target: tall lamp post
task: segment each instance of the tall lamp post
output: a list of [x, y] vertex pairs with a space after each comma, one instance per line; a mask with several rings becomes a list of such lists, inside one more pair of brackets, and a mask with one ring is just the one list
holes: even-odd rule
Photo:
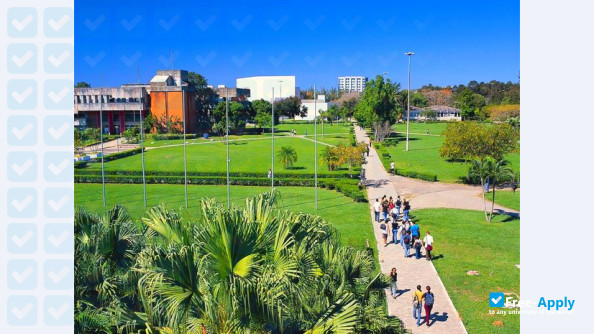
[[230, 209], [230, 186], [229, 165], [229, 119], [228, 115], [229, 111], [228, 98], [228, 89], [229, 88], [225, 87], [226, 99], [226, 151], [226, 158], [227, 180], [227, 208]]
[[275, 124], [274, 119], [274, 87], [272, 87], [272, 110], [271, 114], [272, 118], [271, 135], [272, 144], [271, 153], [272, 160], [271, 163], [271, 187], [273, 191], [274, 189], [274, 165], [275, 161], [274, 142], [274, 128]]
[[318, 185], [317, 164], [318, 155], [317, 152], [317, 113], [316, 98], [317, 100], [316, 93], [316, 87], [314, 84], [314, 95], [313, 93], [314, 101], [314, 166], [315, 182], [314, 180], [315, 186], [315, 207], [317, 211], [318, 209]]
[[407, 117], [406, 138], [406, 151], [410, 150], [409, 149], [409, 130], [410, 110], [410, 83], [411, 63], [411, 56], [415, 54], [412, 52], [408, 52], [404, 54], [407, 55], [409, 59], [408, 74], [408, 94], [407, 113]]

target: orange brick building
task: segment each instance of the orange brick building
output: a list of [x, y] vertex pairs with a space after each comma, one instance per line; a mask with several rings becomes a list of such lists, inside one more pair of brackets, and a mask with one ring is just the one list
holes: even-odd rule
[[[183, 70], [161, 70], [150, 80], [150, 88], [151, 114], [158, 120], [170, 120], [176, 122], [182, 122], [185, 114], [186, 130], [187, 133], [196, 133], [195, 89], [188, 84], [187, 77], [188, 72]], [[181, 128], [176, 130], [182, 131]]]

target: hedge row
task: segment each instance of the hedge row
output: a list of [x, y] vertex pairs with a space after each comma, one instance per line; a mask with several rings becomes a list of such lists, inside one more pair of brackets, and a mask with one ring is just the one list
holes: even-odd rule
[[[142, 170], [110, 170], [105, 172], [106, 175], [133, 176], [138, 176], [142, 175]], [[275, 178], [313, 179], [316, 176], [313, 174], [299, 174], [275, 173]], [[146, 171], [146, 175], [161, 176], [182, 176], [184, 175], [183, 171]], [[202, 172], [188, 171], [188, 176], [226, 177], [226, 172]], [[229, 173], [231, 177], [263, 177], [266, 173], [242, 172]], [[332, 174], [318, 174], [318, 179], [335, 178], [351, 178], [349, 173], [336, 173]], [[80, 169], [76, 174], [80, 175], [95, 176], [100, 176], [101, 171], [99, 170]], [[358, 175], [358, 171], [354, 171], [352, 175]]]
[[[148, 136], [150, 140], [156, 140], [154, 141], [163, 140], [168, 140], [183, 139], [185, 135], [181, 134], [149, 134]], [[190, 134], [186, 133], [186, 139], [193, 139], [201, 137], [197, 134]]]
[[[358, 202], [365, 202], [367, 201], [363, 187], [358, 185], [356, 180], [332, 179], [318, 180], [319, 187], [338, 191]], [[271, 181], [267, 178], [249, 177], [231, 178], [229, 182], [233, 185], [252, 186], [269, 186]], [[223, 185], [227, 183], [226, 177], [210, 177], [188, 176], [188, 184], [201, 185]], [[150, 175], [145, 177], [148, 184], [184, 184], [184, 177], [176, 176], [160, 176]], [[138, 184], [142, 184], [142, 176], [132, 175], [123, 176], [121, 175], [106, 175], [105, 183], [117, 183]], [[314, 179], [279, 179], [275, 178], [275, 185], [280, 186], [293, 186], [312, 187], [316, 185]], [[77, 183], [101, 183], [102, 179], [101, 175], [84, 175], [74, 174], [74, 181]]]
[[[142, 152], [142, 148], [135, 148], [137, 149], [133, 149], [121, 152], [110, 154], [105, 156], [104, 159], [105, 162], [111, 161], [131, 156]], [[96, 159], [99, 160], [101, 159]]]

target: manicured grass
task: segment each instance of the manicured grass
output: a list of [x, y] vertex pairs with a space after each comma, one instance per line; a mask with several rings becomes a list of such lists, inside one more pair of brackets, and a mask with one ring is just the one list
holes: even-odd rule
[[[448, 122], [431, 122], [427, 123], [419, 122], [410, 122], [409, 127], [409, 133], [415, 133], [426, 134], [428, 129], [430, 135], [440, 135], [447, 126]], [[391, 127], [398, 132], [406, 134], [406, 123], [398, 123], [394, 125]]]
[[[418, 221], [424, 236], [425, 230], [430, 230], [434, 238], [434, 264], [456, 308], [460, 314], [468, 333], [520, 333], [520, 315], [489, 315], [489, 292], [513, 293], [520, 297], [520, 270], [514, 266], [520, 263], [520, 220], [512, 220], [506, 216], [496, 216], [493, 222], [486, 224], [483, 212], [451, 209], [425, 209], [414, 212], [414, 219]], [[469, 269], [479, 271], [479, 276], [467, 276]], [[494, 327], [493, 321], [503, 320], [504, 327]]]
[[[520, 192], [519, 190], [514, 193], [513, 191], [505, 191], [497, 190], [495, 193], [495, 202], [500, 205], [515, 210], [520, 211]], [[488, 200], [492, 199], [492, 193], [486, 194]]]
[[[255, 139], [230, 142], [229, 148], [230, 152], [230, 167], [232, 172], [240, 172], [261, 173], [264, 177], [271, 165], [271, 139], [266, 137]], [[213, 142], [201, 142], [201, 144], [187, 145], [188, 171], [201, 172], [226, 172], [226, 144], [217, 140]], [[296, 151], [299, 159], [292, 168], [286, 169], [275, 159], [275, 172], [280, 173], [314, 173], [314, 160], [320, 160], [314, 158], [314, 142], [303, 138], [295, 137], [281, 137], [275, 139], [275, 153], [279, 151], [282, 146], [292, 146]], [[145, 154], [145, 166], [147, 171], [183, 171], [183, 146], [179, 146], [158, 148], [147, 150]], [[106, 170], [141, 170], [141, 157], [140, 154], [105, 163]], [[318, 169], [319, 173], [332, 173], [324, 166], [319, 164]], [[102, 166], [98, 163], [89, 164], [89, 169], [100, 170]], [[325, 146], [318, 144], [318, 154], [321, 154]], [[331, 141], [336, 139], [327, 138]]]
[[[358, 203], [338, 192], [324, 189], [318, 189], [319, 202], [319, 209], [315, 211], [314, 189], [309, 187], [277, 187], [282, 197], [277, 208], [284, 210], [314, 214], [321, 216], [334, 226], [340, 234], [343, 243], [364, 249], [368, 240], [373, 244], [374, 236], [369, 214], [369, 207], [367, 203]], [[143, 205], [143, 192], [142, 185], [128, 184], [106, 184], [106, 193], [107, 203], [106, 207], [102, 207], [102, 184], [75, 184], [75, 204], [86, 208], [94, 212], [103, 212], [111, 208], [116, 203], [125, 206], [136, 220], [143, 216], [147, 209]], [[222, 203], [226, 203], [226, 186], [197, 186], [193, 185], [188, 187], [189, 201], [189, 208], [185, 209], [184, 189], [183, 185], [147, 185], [147, 208], [152, 207], [164, 202], [169, 208], [179, 210], [185, 219], [197, 220], [200, 215], [199, 198], [213, 197]], [[270, 187], [255, 187], [231, 186], [231, 202], [236, 205], [243, 205], [246, 197], [268, 191]]]
[[[439, 150], [443, 143], [443, 137], [439, 136], [410, 134], [409, 139], [409, 151], [405, 150], [406, 144], [405, 137], [405, 133], [398, 132], [398, 142], [395, 146], [391, 146], [386, 148], [390, 154], [395, 164], [396, 169], [398, 169], [433, 175], [437, 175], [438, 181], [442, 182], [455, 183], [462, 182], [462, 179], [467, 175], [469, 164], [458, 162], [449, 162], [445, 159], [439, 156]], [[513, 170], [518, 171], [520, 167], [520, 152], [508, 154], [506, 157], [510, 162]], [[389, 160], [382, 159], [386, 169], [389, 169]], [[441, 123], [429, 125], [441, 125]], [[399, 124], [399, 130], [403, 124]]]

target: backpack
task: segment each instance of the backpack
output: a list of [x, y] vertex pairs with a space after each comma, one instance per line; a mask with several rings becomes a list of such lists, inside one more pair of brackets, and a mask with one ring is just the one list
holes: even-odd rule
[[411, 243], [410, 242], [410, 235], [406, 234], [404, 237], [404, 239], [403, 239], [405, 244]]
[[434, 297], [433, 293], [429, 292], [425, 294], [425, 305], [433, 305], [434, 303]]
[[380, 229], [385, 230], [386, 230], [387, 227], [385, 223], [381, 223], [380, 225]]
[[401, 206], [402, 203], [400, 199], [399, 198], [396, 202], [396, 206], [399, 206], [397, 207]]

